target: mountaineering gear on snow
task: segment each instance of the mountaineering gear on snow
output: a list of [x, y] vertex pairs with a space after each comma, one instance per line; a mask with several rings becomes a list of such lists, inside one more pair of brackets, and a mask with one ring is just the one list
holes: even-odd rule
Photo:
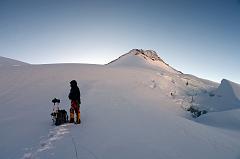
[[80, 106], [81, 102], [80, 97], [80, 91], [77, 85], [77, 82], [74, 80], [73, 79], [70, 83], [71, 89], [69, 95], [70, 96], [68, 96], [71, 101], [70, 116], [70, 123], [73, 123], [74, 121], [74, 111], [76, 115], [76, 123], [79, 124], [81, 123], [80, 116]]
[[59, 110], [59, 107], [60, 99], [58, 99], [54, 98], [52, 101], [54, 104], [53, 108], [53, 112], [51, 114], [53, 122], [56, 126], [60, 125], [67, 122], [68, 120], [68, 116], [66, 110], [62, 109], [64, 110]]
[[68, 118], [66, 110], [62, 109], [64, 110], [59, 110], [56, 114], [56, 119], [55, 124], [56, 126], [66, 123], [68, 120]]
[[54, 104], [54, 106], [57, 102], [59, 104], [60, 103], [60, 99], [57, 99], [55, 97], [52, 101]]

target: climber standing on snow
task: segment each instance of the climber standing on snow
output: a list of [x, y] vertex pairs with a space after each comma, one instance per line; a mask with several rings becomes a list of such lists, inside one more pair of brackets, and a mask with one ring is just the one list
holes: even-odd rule
[[81, 123], [80, 116], [80, 106], [81, 102], [80, 97], [80, 91], [78, 85], [77, 87], [77, 83], [76, 80], [72, 80], [70, 83], [71, 89], [69, 95], [70, 96], [68, 96], [71, 101], [70, 116], [70, 123], [73, 123], [74, 121], [74, 111], [76, 115], [76, 122], [74, 123], [79, 124]]

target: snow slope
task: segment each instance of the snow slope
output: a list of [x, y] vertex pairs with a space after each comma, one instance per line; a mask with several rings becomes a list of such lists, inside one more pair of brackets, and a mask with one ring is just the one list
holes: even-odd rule
[[166, 71], [170, 73], [178, 73], [178, 74], [182, 73], [174, 69], [167, 64], [159, 57], [155, 51], [151, 50], [134, 49], [132, 50], [126, 54], [123, 55], [117, 59], [106, 65], [108, 65], [112, 67], [135, 67], [139, 68], [139, 67], [147, 69], [147, 68], [152, 70], [154, 69], [159, 70]]
[[213, 112], [200, 117], [195, 121], [197, 121], [204, 124], [213, 126], [227, 129], [240, 130], [240, 120], [239, 116], [240, 110], [240, 85], [238, 84], [225, 79], [224, 78], [221, 82], [221, 83], [217, 89], [211, 93], [212, 97], [204, 102], [205, 105], [210, 105]]
[[14, 66], [18, 66], [29, 65], [27, 63], [15, 60], [9, 58], [1, 57], [0, 55], [0, 67], [5, 67]]
[[[204, 158], [231, 159], [240, 159], [239, 115], [239, 108], [222, 111], [211, 112], [196, 119], [190, 118], [188, 113], [181, 107], [194, 103], [189, 101], [193, 95], [195, 104], [200, 104], [212, 98], [208, 94], [218, 89], [218, 84], [189, 75], [182, 74], [166, 66], [152, 65], [148, 62], [144, 62], [133, 56], [129, 63], [122, 59], [105, 66], [99, 65], [71, 64], [33, 65], [14, 67], [0, 68], [0, 82], [0, 105], [1, 109], [0, 116], [0, 158], [9, 159], [29, 159], [42, 158], [61, 159], [66, 158], [73, 159], [77, 158], [92, 159], [130, 159], [134, 158], [169, 159], [200, 159]], [[67, 124], [57, 127], [53, 126], [50, 117], [52, 106], [51, 99], [57, 97], [61, 99], [60, 107], [69, 110], [69, 101], [67, 97], [69, 92], [69, 83], [71, 79], [76, 79], [80, 86], [82, 98], [81, 113], [82, 124], [78, 125]], [[141, 66], [130, 66], [134, 57], [141, 62]], [[225, 116], [221, 123], [215, 122], [223, 116]]]

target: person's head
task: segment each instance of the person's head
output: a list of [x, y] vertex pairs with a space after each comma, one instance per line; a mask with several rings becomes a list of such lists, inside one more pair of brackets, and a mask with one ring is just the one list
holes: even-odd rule
[[76, 80], [72, 80], [70, 83], [70, 86], [73, 87], [77, 86], [77, 84]]

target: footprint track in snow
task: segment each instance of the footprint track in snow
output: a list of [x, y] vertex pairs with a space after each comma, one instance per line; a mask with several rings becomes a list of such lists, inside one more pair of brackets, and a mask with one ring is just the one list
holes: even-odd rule
[[25, 153], [21, 159], [33, 159], [37, 158], [38, 154], [40, 153], [51, 149], [54, 148], [54, 142], [63, 138], [65, 134], [68, 134], [69, 132], [70, 125], [69, 124], [65, 124], [56, 127], [50, 130], [46, 138], [45, 137], [41, 137], [42, 139], [40, 142], [39, 146], [38, 146], [37, 150], [33, 151], [34, 152], [29, 152]]

